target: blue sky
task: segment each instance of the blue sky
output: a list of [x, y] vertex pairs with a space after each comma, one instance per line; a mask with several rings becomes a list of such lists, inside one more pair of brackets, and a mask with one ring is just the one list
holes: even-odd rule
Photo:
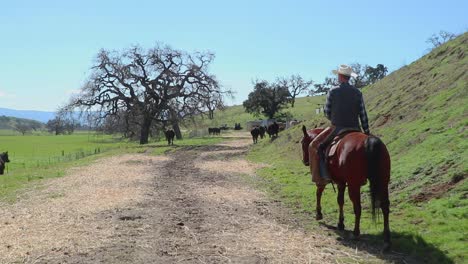
[[157, 42], [162, 42], [175, 48], [190, 51], [213, 51], [217, 56], [210, 69], [218, 78], [223, 85], [237, 92], [235, 101], [228, 100], [228, 104], [241, 104], [252, 90], [251, 80], [256, 78], [273, 80], [277, 77], [297, 74], [320, 83], [339, 64], [357, 62], [374, 66], [381, 62], [392, 71], [412, 62], [425, 54], [430, 46], [425, 42], [432, 34], [444, 30], [455, 33], [465, 32], [468, 28], [468, 0], [364, 1], [273, 1], [218, 1], [97, 1], [21, 1], [0, 1], [0, 107], [19, 109], [55, 111], [57, 107], [66, 102], [71, 92], [79, 89], [86, 79], [95, 56], [100, 49], [120, 50], [136, 44], [149, 48]]

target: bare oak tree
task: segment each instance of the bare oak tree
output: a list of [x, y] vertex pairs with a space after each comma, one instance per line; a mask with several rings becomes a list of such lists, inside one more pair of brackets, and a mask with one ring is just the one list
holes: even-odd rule
[[296, 74], [298, 75], [292, 75], [288, 78], [279, 78], [277, 81], [278, 84], [283, 86], [287, 88], [289, 92], [290, 101], [291, 103], [291, 107], [294, 108], [295, 100], [296, 97], [301, 94], [308, 91], [309, 87], [313, 84], [312, 80], [307, 81], [303, 79], [300, 75]]
[[138, 46], [133, 47], [121, 52], [102, 50], [98, 53], [95, 64], [87, 82], [81, 89], [81, 93], [71, 100], [70, 106], [79, 107], [90, 112], [99, 113], [98, 118], [103, 119], [109, 116], [116, 115], [121, 111], [131, 112], [133, 117], [138, 117], [138, 122], [140, 129], [140, 144], [146, 144], [150, 133], [150, 129], [153, 122], [173, 121], [188, 115], [202, 113], [206, 106], [202, 103], [212, 97], [223, 93], [214, 76], [208, 73], [208, 66], [214, 60], [214, 55], [210, 53], [197, 53], [189, 54], [185, 52], [173, 49], [167, 46], [157, 45], [151, 49], [145, 50]]
[[14, 129], [22, 134], [23, 136], [28, 132], [32, 130], [32, 126], [31, 125], [26, 123], [18, 122], [18, 123], [14, 125]]
[[436, 48], [449, 41], [456, 38], [456, 35], [452, 33], [445, 31], [441, 30], [438, 34], [434, 34], [429, 38], [427, 39], [426, 43], [432, 44], [432, 48]]

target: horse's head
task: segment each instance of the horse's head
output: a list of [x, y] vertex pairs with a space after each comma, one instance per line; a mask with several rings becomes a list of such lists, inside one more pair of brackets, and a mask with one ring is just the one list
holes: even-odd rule
[[309, 146], [315, 137], [323, 131], [323, 129], [319, 128], [312, 129], [308, 131], [307, 130], [304, 124], [302, 128], [303, 133], [303, 137], [301, 141], [302, 149], [302, 154], [303, 152], [302, 159], [303, 163], [305, 166], [309, 166]]

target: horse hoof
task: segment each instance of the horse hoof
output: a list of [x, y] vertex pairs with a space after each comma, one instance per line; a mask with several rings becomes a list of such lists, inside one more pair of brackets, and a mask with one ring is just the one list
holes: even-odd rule
[[337, 227], [339, 231], [340, 230], [342, 231], [345, 230], [345, 225], [343, 223], [339, 223]]
[[391, 243], [389, 242], [384, 242], [384, 245], [382, 249], [382, 253], [386, 253], [390, 252], [391, 248]]
[[323, 219], [323, 215], [321, 214], [316, 214], [316, 220], [322, 220]]
[[360, 240], [360, 235], [357, 235], [353, 233], [353, 240], [358, 241]]

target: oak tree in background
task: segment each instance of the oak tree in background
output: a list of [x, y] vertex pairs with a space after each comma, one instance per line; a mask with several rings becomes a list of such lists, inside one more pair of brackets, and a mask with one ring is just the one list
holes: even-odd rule
[[327, 93], [330, 89], [335, 87], [338, 86], [338, 81], [336, 77], [326, 77], [323, 83], [314, 84], [314, 90], [311, 90], [311, 95], [315, 95]]
[[426, 40], [426, 43], [428, 43], [432, 45], [432, 48], [436, 48], [449, 41], [456, 38], [457, 36], [456, 34], [441, 30], [438, 34], [433, 34], [431, 37]]
[[157, 45], [147, 50], [137, 46], [119, 52], [115, 51], [101, 50], [98, 54], [87, 83], [82, 87], [80, 94], [71, 99], [69, 107], [79, 107], [88, 112], [98, 113], [97, 118], [102, 120], [109, 116], [114, 116], [123, 111], [130, 114], [139, 127], [139, 138], [140, 144], [147, 144], [153, 122], [170, 122], [178, 128], [179, 119], [190, 115], [202, 113], [207, 109], [203, 102], [214, 96], [218, 96], [223, 93], [215, 77], [208, 72], [208, 67], [215, 57], [212, 53], [188, 53], [165, 46]]
[[386, 67], [382, 64], [377, 64], [375, 68], [370, 66], [367, 66], [365, 72], [365, 77], [367, 82], [367, 86], [369, 84], [372, 84], [376, 82], [385, 77], [388, 71], [387, 67]]
[[210, 120], [214, 119], [214, 111], [217, 109], [224, 109], [224, 105], [223, 98], [219, 95], [218, 95], [207, 99], [205, 102], [207, 110], [208, 110], [208, 117]]
[[[354, 63], [350, 65], [353, 70], [358, 76], [350, 79], [350, 84], [354, 85], [357, 88], [361, 88], [374, 83], [385, 77], [388, 73], [388, 69], [382, 64], [378, 64], [374, 67], [367, 65], [363, 65], [359, 63]], [[314, 95], [326, 93], [331, 89], [339, 85], [336, 75], [330, 77], [326, 77], [323, 83], [314, 84], [315, 89], [310, 92], [311, 95]]]
[[313, 84], [312, 80], [305, 81], [300, 75], [292, 75], [288, 78], [279, 78], [277, 82], [278, 82], [278, 84], [288, 88], [291, 105], [292, 108], [294, 108], [295, 100], [296, 97], [301, 94], [308, 91], [309, 87]]
[[54, 119], [49, 120], [46, 124], [46, 127], [49, 132], [50, 133], [54, 133], [55, 135], [66, 134], [72, 134], [79, 125], [79, 124], [73, 116], [73, 113], [60, 109], [57, 113]]
[[246, 112], [259, 116], [261, 114], [262, 114], [271, 119], [278, 113], [286, 106], [290, 99], [288, 88], [284, 86], [279, 83], [275, 83], [269, 84], [267, 81], [264, 80], [260, 81], [256, 81], [254, 84], [254, 91], [249, 94], [247, 100], [242, 103], [244, 107]]
[[27, 133], [33, 129], [33, 128], [30, 124], [21, 122], [16, 122], [18, 123], [14, 125], [14, 129], [19, 132], [24, 136]]
[[363, 65], [359, 63], [354, 63], [350, 65], [353, 70], [357, 75], [357, 77], [353, 78], [350, 79], [350, 84], [351, 84], [357, 88], [361, 88], [369, 84], [368, 83], [366, 72], [368, 65]]

